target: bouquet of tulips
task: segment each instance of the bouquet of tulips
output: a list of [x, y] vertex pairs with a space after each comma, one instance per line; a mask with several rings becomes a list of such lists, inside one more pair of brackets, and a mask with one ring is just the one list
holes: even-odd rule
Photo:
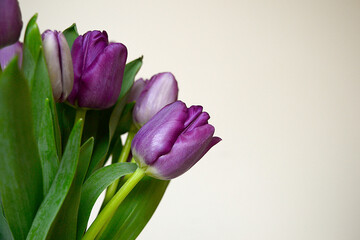
[[[41, 33], [36, 22], [37, 15], [31, 18], [26, 27], [23, 43], [19, 42], [22, 20], [18, 2], [14, 0], [0, 0], [0, 197], [0, 239], [30, 240], [37, 239], [136, 239], [156, 209], [170, 181], [190, 169], [213, 146], [222, 139], [213, 136], [215, 128], [208, 123], [209, 116], [200, 105], [188, 107], [178, 99], [178, 84], [173, 74], [166, 72], [156, 74], [148, 80], [134, 80], [142, 64], [142, 57], [127, 63], [127, 48], [123, 44], [109, 41], [106, 31], [91, 31], [79, 36], [75, 24], [63, 31], [47, 30]], [[90, 214], [97, 198], [106, 189], [106, 194], [99, 213], [91, 225], [87, 228]], [[127, 133], [126, 142], [120, 137]]]

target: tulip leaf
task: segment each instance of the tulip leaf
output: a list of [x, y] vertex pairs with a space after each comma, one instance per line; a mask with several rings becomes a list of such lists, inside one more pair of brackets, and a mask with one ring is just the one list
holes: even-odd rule
[[119, 98], [120, 99], [125, 96], [125, 94], [129, 91], [132, 86], [136, 75], [140, 69], [142, 65], [143, 56], [139, 57], [141, 58], [136, 59], [129, 63], [125, 66], [123, 81]]
[[72, 49], [72, 46], [75, 40], [79, 35], [77, 29], [77, 28], [75, 23], [70, 26], [70, 27], [63, 31], [63, 34], [65, 37], [69, 46], [70, 50]]
[[52, 224], [56, 216], [59, 211], [61, 206], [65, 199], [68, 192], [73, 181], [78, 163], [80, 148], [81, 131], [83, 122], [80, 120], [75, 124], [71, 133], [59, 167], [59, 169], [48, 193], [42, 203], [37, 213], [26, 240], [42, 240], [46, 239], [47, 235]]
[[25, 38], [23, 48], [23, 68], [24, 74], [29, 84], [32, 101], [32, 108], [34, 119], [34, 127], [36, 139], [39, 139], [41, 128], [41, 121], [42, 121], [45, 108], [43, 103], [48, 97], [50, 106], [55, 138], [56, 148], [59, 159], [61, 156], [61, 138], [59, 125], [55, 108], [55, 103], [53, 99], [51, 85], [46, 63], [42, 49], [42, 42], [39, 28], [36, 22], [37, 18], [37, 13], [30, 19], [25, 32]]
[[11, 240], [13, 240], [14, 239], [9, 226], [7, 221], [4, 215], [1, 212], [0, 217], [0, 239]]
[[159, 180], [146, 176], [141, 180], [125, 199], [117, 210], [115, 214], [100, 237], [96, 238], [99, 240], [113, 239], [122, 240], [129, 240], [136, 239], [152, 216], [161, 200], [170, 181]]
[[1, 141], [0, 148], [0, 189], [4, 211], [4, 215], [7, 221], [15, 239], [25, 239], [30, 228], [34, 218], [43, 198], [42, 172], [38, 150], [34, 135], [33, 122], [30, 103], [31, 101], [28, 84], [18, 68], [17, 58], [14, 58], [0, 76], [0, 137]]
[[[61, 133], [61, 144], [62, 146], [66, 146], [67, 141], [71, 132], [74, 123], [76, 112], [76, 110], [72, 107], [68, 105], [65, 103], [56, 103], [56, 107], [59, 124], [59, 126]], [[84, 130], [82, 139], [87, 139], [90, 137], [85, 138], [85, 135], [84, 137], [86, 130], [85, 132]], [[87, 120], [86, 122], [85, 120], [85, 126], [86, 124]]]
[[78, 218], [78, 226], [77, 239], [81, 239], [83, 234], [86, 229], [87, 224], [92, 208], [95, 202], [101, 193], [113, 182], [117, 179], [125, 175], [133, 173], [137, 168], [136, 164], [130, 163], [117, 163], [102, 168], [93, 173], [85, 182], [83, 188], [82, 188], [80, 204]]
[[27, 25], [25, 32], [25, 35], [23, 47], [23, 61], [22, 65], [24, 74], [30, 85], [30, 81], [34, 78], [33, 77], [40, 52], [40, 47], [42, 43], [40, 32], [37, 23], [36, 24], [37, 18], [37, 14], [35, 14], [30, 20]]
[[74, 213], [78, 212], [80, 201], [81, 191], [87, 168], [88, 168], [91, 157], [92, 152], [95, 139], [91, 138], [84, 143], [80, 150], [80, 155], [75, 177], [69, 191], [61, 208], [55, 220], [52, 225], [50, 232], [47, 238], [50, 239], [64, 240], [71, 239], [76, 239], [77, 229], [77, 223], [78, 215]]
[[40, 124], [38, 143], [39, 150], [42, 168], [43, 176], [43, 190], [45, 196], [48, 191], [57, 172], [59, 165], [59, 161], [56, 150], [56, 146], [55, 141], [53, 124], [51, 111], [48, 97], [45, 101], [44, 114], [43, 112], [42, 121], [38, 124]]
[[14, 240], [12, 239], [14, 239], [7, 221], [4, 215], [2, 203], [1, 196], [0, 197], [0, 239]]

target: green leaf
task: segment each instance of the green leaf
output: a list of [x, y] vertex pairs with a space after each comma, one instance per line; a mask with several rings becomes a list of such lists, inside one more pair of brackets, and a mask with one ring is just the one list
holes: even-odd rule
[[70, 26], [70, 27], [63, 31], [63, 33], [66, 39], [70, 49], [71, 51], [72, 47], [72, 46], [75, 40], [79, 35], [77, 29], [76, 25], [75, 23]]
[[77, 223], [78, 215], [74, 213], [78, 212], [80, 201], [81, 191], [87, 168], [88, 168], [91, 157], [92, 152], [95, 139], [91, 138], [85, 142], [81, 148], [80, 152], [79, 161], [75, 177], [69, 191], [63, 204], [53, 224], [49, 234], [47, 238], [61, 240], [76, 239], [77, 229]]
[[3, 207], [1, 197], [0, 195], [0, 239], [11, 240], [13, 240], [13, 236], [11, 232], [11, 230], [6, 219], [4, 215]]
[[6, 219], [3, 215], [4, 214], [0, 214], [0, 239], [8, 240], [12, 240], [14, 239], [9, 226]]
[[87, 223], [93, 206], [96, 200], [103, 191], [114, 181], [119, 178], [123, 176], [134, 172], [137, 168], [136, 164], [130, 163], [117, 163], [102, 168], [93, 173], [90, 177], [86, 180], [82, 189], [79, 211], [78, 218], [78, 226], [77, 239], [81, 239], [83, 234], [86, 229]]
[[53, 124], [50, 106], [49, 103], [49, 99], [46, 99], [42, 121], [40, 123], [40, 128], [39, 133], [38, 144], [41, 162], [42, 167], [43, 179], [43, 189], [44, 195], [46, 195], [54, 179], [58, 169], [59, 165], [59, 161], [56, 150], [56, 146], [55, 141]]
[[124, 74], [122, 86], [119, 98], [120, 99], [126, 95], [126, 94], [130, 89], [133, 84], [134, 80], [136, 75], [140, 69], [142, 65], [143, 56], [142, 56], [139, 58], [134, 60], [126, 65], [124, 72]]
[[159, 180], [145, 176], [129, 194], [117, 210], [114, 216], [107, 226], [105, 230], [98, 239], [99, 240], [115, 239], [120, 240], [129, 240], [136, 239], [152, 216], [161, 200], [170, 181]]
[[75, 125], [70, 135], [59, 169], [50, 189], [48, 193], [42, 203], [37, 213], [27, 237], [28, 240], [45, 239], [52, 224], [63, 203], [73, 181], [78, 163], [80, 149], [81, 133], [82, 125], [83, 123], [80, 119]]
[[38, 26], [36, 22], [37, 18], [37, 14], [35, 14], [29, 21], [25, 31], [25, 35], [23, 47], [23, 61], [22, 65], [24, 74], [29, 83], [29, 86], [31, 86], [30, 82], [33, 78], [33, 76], [35, 72], [36, 65], [39, 56], [40, 50], [39, 46], [41, 46], [42, 42], [40, 32]]
[[43, 195], [42, 175], [39, 155], [34, 135], [30, 102], [31, 102], [28, 85], [18, 68], [17, 59], [14, 58], [1, 75], [0, 82], [0, 151], [0, 190], [2, 198], [5, 216], [15, 239], [25, 239], [38, 208], [41, 203]]

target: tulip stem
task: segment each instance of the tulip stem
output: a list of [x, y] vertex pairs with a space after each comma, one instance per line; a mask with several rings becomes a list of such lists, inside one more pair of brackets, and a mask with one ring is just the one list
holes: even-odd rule
[[125, 198], [142, 178], [145, 176], [145, 172], [142, 168], [138, 168], [119, 190], [100, 213], [90, 227], [81, 240], [94, 240], [102, 229], [111, 219], [122, 202]]
[[[117, 162], [122, 163], [127, 161], [131, 148], [131, 143], [136, 133], [135, 127], [132, 126], [129, 131], [128, 134], [126, 141], [123, 147], [118, 160]], [[102, 206], [102, 208], [109, 202], [116, 192], [119, 182], [120, 179], [116, 179], [107, 189], [104, 200]]]
[[84, 119], [82, 120], [85, 121], [85, 117], [86, 113], [87, 110], [82, 108], [79, 108], [76, 110], [75, 123], [80, 119]]

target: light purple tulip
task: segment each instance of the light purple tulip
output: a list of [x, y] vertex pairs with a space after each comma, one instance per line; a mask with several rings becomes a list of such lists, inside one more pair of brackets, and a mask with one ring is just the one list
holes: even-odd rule
[[135, 136], [132, 142], [132, 153], [135, 160], [141, 168], [145, 170], [147, 174], [155, 178], [162, 179], [172, 179], [184, 173], [191, 168], [194, 164], [198, 162], [207, 151], [222, 139], [213, 136], [215, 130], [213, 126], [208, 124], [209, 114], [202, 111], [204, 109], [200, 106], [192, 106], [188, 109], [182, 101], [177, 101], [168, 105], [162, 109], [141, 128]]
[[18, 1], [16, 0], [0, 0], [0, 48], [16, 43], [18, 40], [21, 32], [22, 26], [23, 25], [22, 20], [21, 13]]
[[109, 43], [107, 33], [98, 31], [90, 31], [75, 40], [72, 49], [72, 56], [74, 71], [74, 86], [68, 100], [71, 104], [76, 105], [83, 108], [102, 109], [108, 108], [115, 104], [120, 93], [127, 56], [127, 49], [122, 43]]
[[60, 102], [64, 102], [70, 94], [73, 87], [74, 79], [74, 74], [72, 61], [71, 56], [71, 52], [65, 37], [61, 32], [56, 31], [46, 30], [42, 35], [44, 53], [51, 82], [53, 94], [55, 101]]
[[0, 49], [0, 64], [2, 69], [6, 69], [5, 68], [7, 65], [15, 56], [16, 54], [18, 57], [18, 62], [19, 68], [21, 68], [23, 52], [22, 47], [23, 49], [23, 44], [19, 42], [16, 42], [16, 43], [6, 47]]
[[165, 106], [176, 101], [178, 96], [178, 85], [176, 80], [173, 74], [169, 72], [165, 72], [154, 75], [150, 80], [146, 80], [142, 91], [136, 101], [133, 112], [133, 119], [135, 124], [139, 127], [143, 126], [147, 122], [159, 111]]

